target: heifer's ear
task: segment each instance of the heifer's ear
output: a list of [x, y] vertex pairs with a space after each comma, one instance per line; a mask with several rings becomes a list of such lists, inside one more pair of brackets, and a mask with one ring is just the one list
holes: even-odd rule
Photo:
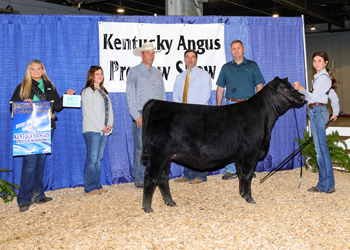
[[277, 81], [281, 79], [278, 77], [274, 77], [276, 78], [272, 81], [268, 83], [268, 86], [276, 92], [277, 92], [277, 86], [279, 81]]

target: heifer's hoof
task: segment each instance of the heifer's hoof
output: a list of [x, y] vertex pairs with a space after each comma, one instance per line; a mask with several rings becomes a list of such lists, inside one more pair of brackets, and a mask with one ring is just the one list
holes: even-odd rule
[[246, 201], [250, 204], [255, 204], [255, 202], [253, 198], [251, 196], [250, 198], [246, 198]]
[[147, 213], [153, 212], [153, 210], [150, 206], [150, 208], [143, 208], [143, 210]]
[[172, 207], [176, 206], [176, 203], [173, 201], [169, 201], [171, 202], [165, 202], [166, 205]]

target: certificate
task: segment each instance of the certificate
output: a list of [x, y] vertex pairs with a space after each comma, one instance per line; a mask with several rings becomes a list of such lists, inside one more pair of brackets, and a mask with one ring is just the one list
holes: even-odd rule
[[81, 106], [81, 96], [79, 95], [70, 95], [64, 94], [63, 97], [63, 106], [66, 107], [80, 108]]

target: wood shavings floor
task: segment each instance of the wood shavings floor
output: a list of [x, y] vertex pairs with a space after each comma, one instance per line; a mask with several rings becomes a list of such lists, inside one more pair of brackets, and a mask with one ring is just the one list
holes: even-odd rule
[[255, 206], [247, 203], [238, 193], [238, 179], [227, 181], [221, 180], [222, 175], [209, 176], [207, 182], [195, 185], [170, 181], [171, 194], [177, 206], [172, 208], [165, 205], [157, 188], [155, 192], [152, 205], [154, 212], [146, 215], [141, 208], [142, 190], [134, 188], [133, 183], [104, 186], [107, 192], [97, 196], [85, 195], [82, 188], [70, 188], [46, 192], [54, 201], [39, 205], [32, 205], [28, 211], [20, 213], [16, 201], [9, 204], [0, 203], [0, 249], [197, 249], [350, 249], [350, 173], [335, 170], [336, 192], [332, 194], [317, 194], [306, 192], [307, 188], [317, 185], [318, 175], [309, 171], [303, 171], [302, 187], [297, 189], [300, 169], [295, 170], [278, 172], [262, 184], [258, 181], [268, 173], [257, 173], [257, 178], [252, 181], [252, 195], [256, 202]]

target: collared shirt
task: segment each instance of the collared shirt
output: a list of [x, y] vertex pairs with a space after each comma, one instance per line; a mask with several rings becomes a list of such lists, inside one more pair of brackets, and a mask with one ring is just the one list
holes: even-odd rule
[[339, 114], [339, 99], [337, 94], [334, 89], [331, 89], [329, 93], [329, 96], [328, 96], [331, 102], [332, 109], [333, 111], [333, 115], [338, 116]]
[[332, 81], [326, 69], [325, 69], [320, 72], [314, 75], [314, 79], [312, 82], [312, 87], [313, 91], [311, 92], [307, 91], [304, 87], [301, 92], [301, 93], [305, 95], [305, 98], [308, 103], [322, 103], [327, 104], [328, 102], [328, 97], [331, 101], [333, 111], [333, 115], [338, 115], [339, 113], [339, 100], [337, 95], [334, 90], [329, 92], [329, 94], [326, 93], [330, 90], [330, 89], [332, 85]]
[[156, 68], [152, 66], [148, 72], [148, 67], [141, 62], [140, 64], [130, 69], [127, 76], [126, 87], [126, 95], [129, 112], [133, 119], [136, 120], [140, 117], [144, 105], [148, 100], [153, 99], [166, 100], [166, 96], [165, 89], [162, 76], [160, 71]]
[[264, 78], [258, 66], [254, 61], [248, 60], [245, 57], [242, 63], [238, 64], [233, 60], [223, 65], [216, 84], [224, 89], [226, 86], [226, 98], [241, 99], [248, 99], [255, 94], [255, 87], [260, 84], [265, 82]]
[[[212, 85], [211, 78], [208, 72], [196, 66], [191, 69], [190, 76], [190, 80], [188, 92], [187, 97], [187, 103], [194, 104], [199, 104], [208, 105], [211, 95], [211, 91]], [[179, 74], [176, 78], [173, 88], [173, 102], [182, 102], [183, 98], [183, 94], [185, 82], [188, 70], [186, 70]]]

